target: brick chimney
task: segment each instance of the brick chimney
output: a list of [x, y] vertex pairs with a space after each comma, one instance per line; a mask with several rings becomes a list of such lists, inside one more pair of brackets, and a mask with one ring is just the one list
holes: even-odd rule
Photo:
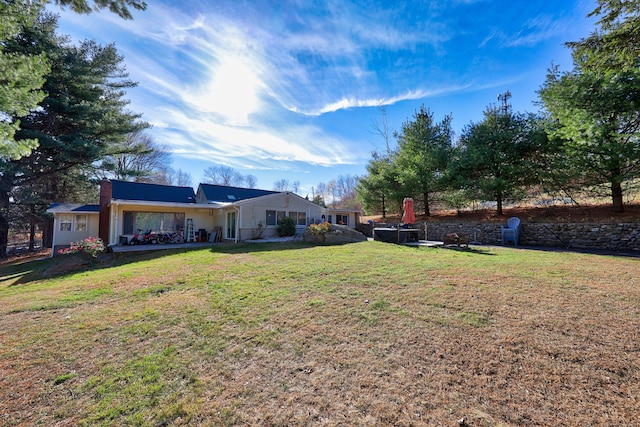
[[112, 198], [112, 183], [108, 179], [104, 178], [100, 183], [99, 213], [99, 230], [98, 234], [100, 239], [104, 241], [105, 245], [109, 245], [110, 211], [109, 204]]

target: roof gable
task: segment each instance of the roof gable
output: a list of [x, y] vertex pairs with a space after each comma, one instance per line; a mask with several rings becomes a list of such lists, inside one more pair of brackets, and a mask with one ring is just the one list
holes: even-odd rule
[[218, 185], [212, 184], [200, 184], [199, 188], [199, 192], [201, 191], [207, 202], [223, 202], [232, 203], [248, 199], [279, 193], [280, 192], [265, 190], [244, 188]]
[[183, 187], [153, 184], [112, 180], [112, 199], [145, 201], [160, 202], [183, 203], [196, 203], [195, 194], [192, 187]]

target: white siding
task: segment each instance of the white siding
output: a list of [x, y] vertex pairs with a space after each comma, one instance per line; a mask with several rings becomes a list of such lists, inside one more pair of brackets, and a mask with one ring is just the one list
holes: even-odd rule
[[[99, 217], [97, 212], [86, 213], [82, 212], [65, 213], [55, 213], [54, 218], [53, 246], [67, 246], [72, 242], [76, 242], [91, 237], [98, 237], [98, 229]], [[60, 221], [61, 215], [83, 215], [87, 215], [87, 231], [74, 231], [74, 225], [72, 222], [71, 231], [60, 231]]]
[[262, 223], [264, 230], [262, 237], [277, 237], [277, 225], [266, 225], [267, 210], [280, 211], [284, 211], [286, 216], [289, 216], [290, 212], [304, 212], [306, 216], [306, 224], [297, 226], [300, 232], [304, 231], [311, 218], [320, 218], [323, 209], [319, 206], [312, 203], [307, 200], [292, 194], [282, 193], [247, 201], [241, 204], [241, 212], [239, 220], [240, 228], [240, 233], [239, 240], [247, 240], [257, 237], [258, 231], [258, 224]]

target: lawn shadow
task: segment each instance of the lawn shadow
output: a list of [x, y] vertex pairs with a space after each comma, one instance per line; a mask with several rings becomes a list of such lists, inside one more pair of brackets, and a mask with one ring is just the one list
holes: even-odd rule
[[[426, 250], [449, 250], [459, 252], [481, 255], [496, 256], [497, 254], [493, 252], [488, 248], [481, 247], [461, 246], [445, 246], [440, 245], [436, 246], [431, 246], [426, 248]], [[412, 248], [416, 250], [425, 250], [425, 247], [410, 245], [403, 246]]]
[[288, 241], [276, 242], [272, 241], [244, 243], [240, 243], [232, 245], [214, 246], [210, 248], [211, 252], [216, 253], [251, 253], [268, 252], [276, 250], [282, 251], [287, 250], [293, 250], [310, 249], [316, 247], [341, 246], [362, 242], [328, 243], [317, 243], [298, 240], [296, 241]]
[[5, 265], [0, 267], [0, 286], [8, 282], [7, 287], [21, 286], [40, 280], [64, 277], [82, 272], [110, 268], [137, 262], [158, 258], [179, 252], [183, 252], [188, 249], [174, 249], [165, 251], [156, 251], [126, 252], [120, 253], [110, 252], [99, 255], [95, 260], [83, 257], [79, 254], [64, 255]]
[[12, 287], [25, 285], [39, 280], [63, 277], [82, 272], [116, 267], [171, 256], [176, 254], [207, 250], [213, 253], [247, 253], [280, 250], [297, 250], [321, 246], [312, 243], [296, 241], [287, 242], [241, 243], [236, 244], [228, 243], [205, 245], [198, 247], [175, 247], [159, 250], [144, 250], [124, 252], [111, 252], [102, 254], [95, 260], [73, 255], [64, 255], [0, 266], [0, 286]]
[[496, 253], [494, 253], [488, 249], [484, 248], [472, 247], [467, 246], [465, 247], [459, 246], [461, 247], [455, 246], [443, 246], [436, 249], [444, 249], [473, 254], [480, 255], [496, 256]]

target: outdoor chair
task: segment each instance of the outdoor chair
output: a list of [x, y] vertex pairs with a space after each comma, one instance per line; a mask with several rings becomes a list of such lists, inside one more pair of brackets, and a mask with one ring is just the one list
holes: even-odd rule
[[508, 242], [513, 242], [514, 246], [518, 246], [519, 241], [520, 225], [520, 219], [516, 217], [511, 217], [507, 222], [507, 226], [501, 226], [502, 234], [502, 244], [504, 245]]

